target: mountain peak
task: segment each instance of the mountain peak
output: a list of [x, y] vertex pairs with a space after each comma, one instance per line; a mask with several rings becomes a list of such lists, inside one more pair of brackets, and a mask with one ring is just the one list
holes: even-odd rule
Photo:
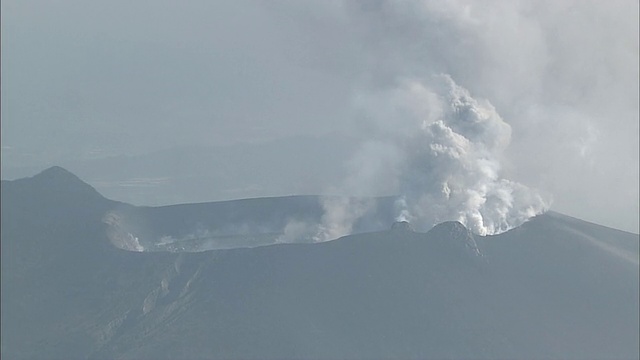
[[29, 187], [34, 193], [47, 193], [56, 194], [56, 197], [60, 197], [71, 196], [75, 198], [79, 196], [84, 198], [88, 197], [93, 198], [104, 198], [94, 188], [69, 171], [59, 166], [52, 166], [30, 178], [18, 180], [16, 182], [23, 182], [24, 185]]
[[461, 223], [458, 221], [448, 221], [435, 225], [432, 229], [427, 232], [427, 236], [439, 242], [445, 242], [450, 245], [463, 251], [472, 256], [476, 256], [481, 257], [482, 255], [477, 246], [473, 233], [469, 230]]
[[59, 166], [53, 166], [46, 169], [32, 177], [32, 180], [39, 182], [47, 182], [47, 183], [60, 185], [61, 184], [65, 184], [68, 186], [90, 186], [75, 175], [69, 171]]
[[52, 166], [35, 175], [33, 178], [54, 179], [63, 179], [77, 181], [81, 181], [77, 176], [65, 169], [59, 166]]

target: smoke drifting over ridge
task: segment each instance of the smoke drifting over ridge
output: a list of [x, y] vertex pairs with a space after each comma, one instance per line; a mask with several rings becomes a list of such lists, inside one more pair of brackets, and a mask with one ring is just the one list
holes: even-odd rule
[[[355, 157], [362, 159], [376, 159], [380, 153], [386, 153], [385, 166], [372, 167], [366, 162], [354, 162], [353, 175], [347, 180], [348, 188], [354, 188], [354, 180], [361, 188], [381, 183], [392, 184], [388, 190], [402, 195], [396, 202], [397, 220], [411, 222], [417, 229], [425, 230], [442, 221], [458, 220], [478, 235], [497, 234], [508, 230], [547, 210], [551, 202], [537, 191], [519, 183], [501, 177], [501, 156], [510, 143], [511, 129], [488, 100], [475, 98], [448, 75], [430, 77], [429, 82], [413, 79], [402, 80], [393, 90], [361, 96], [360, 103], [378, 104], [372, 109], [364, 109], [369, 118], [386, 125], [381, 140], [367, 143]], [[328, 240], [349, 233], [354, 221], [376, 205], [352, 199], [330, 199], [324, 203], [325, 215], [316, 240]]]

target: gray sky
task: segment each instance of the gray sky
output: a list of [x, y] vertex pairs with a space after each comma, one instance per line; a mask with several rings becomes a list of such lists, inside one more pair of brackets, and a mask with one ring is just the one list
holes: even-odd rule
[[500, 159], [503, 176], [554, 195], [553, 209], [599, 223], [638, 232], [638, 50], [638, 1], [563, 0], [483, 1], [183, 1], [30, 1], [4, 0], [2, 5], [2, 166], [45, 165], [68, 159], [148, 152], [185, 145], [215, 145], [274, 140], [291, 136], [342, 133], [364, 137], [384, 137], [388, 127], [401, 127], [403, 122], [371, 114], [382, 106], [375, 99], [393, 89], [402, 79], [426, 79], [444, 72], [476, 97], [488, 100], [511, 128], [511, 143]]

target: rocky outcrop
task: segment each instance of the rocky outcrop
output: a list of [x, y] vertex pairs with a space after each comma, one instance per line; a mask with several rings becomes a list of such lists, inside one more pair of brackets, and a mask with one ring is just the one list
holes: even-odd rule
[[457, 221], [449, 221], [438, 224], [431, 229], [427, 234], [429, 238], [451, 250], [459, 252], [474, 258], [482, 258], [483, 255], [477, 245], [473, 233], [469, 230], [461, 223]]

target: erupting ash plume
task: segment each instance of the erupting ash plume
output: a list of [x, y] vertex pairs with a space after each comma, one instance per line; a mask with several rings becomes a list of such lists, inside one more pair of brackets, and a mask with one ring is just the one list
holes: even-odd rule
[[[396, 207], [398, 221], [410, 221], [417, 229], [425, 230], [442, 221], [459, 221], [475, 233], [481, 235], [498, 234], [517, 226], [548, 209], [549, 202], [536, 191], [522, 184], [501, 177], [501, 156], [510, 143], [511, 129], [487, 100], [473, 98], [467, 90], [456, 84], [449, 75], [441, 75], [433, 78], [430, 85], [415, 79], [402, 81], [397, 88], [380, 94], [368, 95], [360, 99], [365, 105], [374, 104], [372, 118], [376, 121], [388, 140], [383, 142], [384, 147], [393, 148], [393, 161], [385, 160], [390, 166], [373, 171], [365, 171], [356, 167], [353, 173], [369, 175], [370, 179], [362, 179], [361, 186], [382, 181], [393, 186], [391, 190], [400, 194]], [[325, 231], [319, 240], [333, 238], [348, 233], [354, 221], [368, 209], [363, 204], [346, 201], [338, 204], [325, 204], [326, 212], [320, 229], [333, 229], [330, 235]], [[378, 148], [368, 143], [356, 157], [362, 158], [375, 158]], [[380, 107], [381, 102], [389, 105]]]
[[[441, 221], [454, 220], [460, 221], [476, 234], [485, 235], [501, 233], [521, 224], [529, 218], [546, 210], [548, 206], [539, 194], [521, 184], [500, 177], [500, 156], [510, 143], [511, 128], [500, 116], [488, 101], [474, 99], [467, 90], [459, 86], [448, 76], [439, 76], [436, 80], [436, 113], [431, 112], [430, 117], [421, 119], [419, 130], [402, 144], [405, 156], [400, 177], [400, 192], [403, 197], [399, 204], [401, 209], [399, 219], [411, 220], [420, 227], [430, 227]], [[410, 82], [404, 85], [410, 91], [416, 89], [425, 92], [421, 83]]]

